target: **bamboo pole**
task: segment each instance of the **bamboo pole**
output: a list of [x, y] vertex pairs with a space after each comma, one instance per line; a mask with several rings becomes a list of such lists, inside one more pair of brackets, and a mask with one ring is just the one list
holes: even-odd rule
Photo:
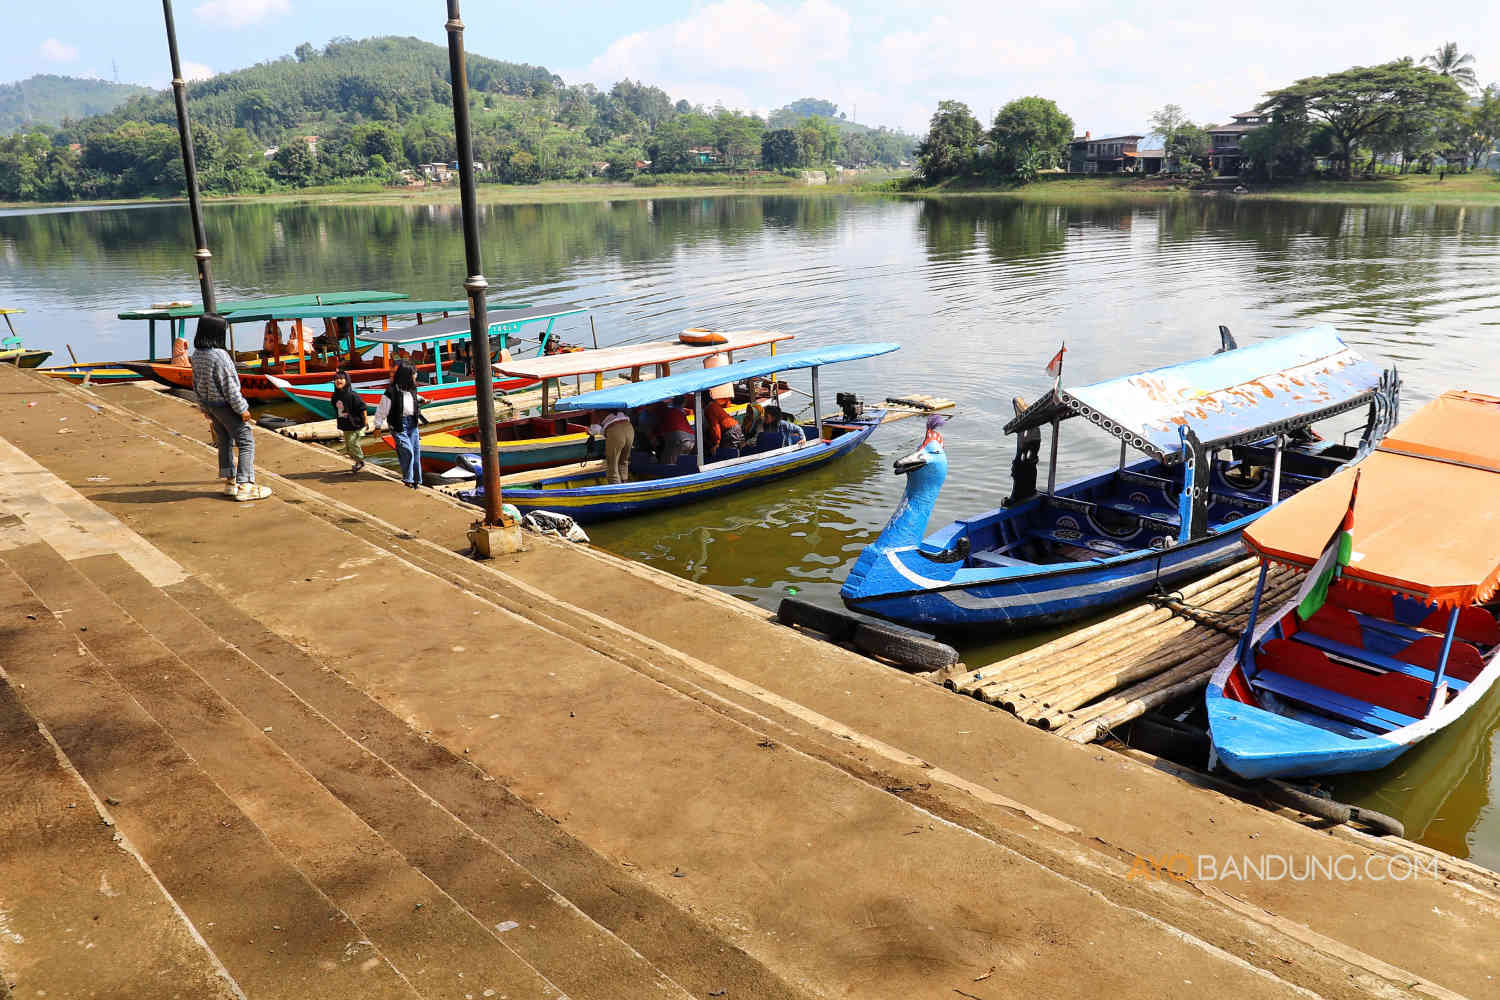
[[[1077, 655], [1059, 660], [1055, 663], [1038, 665], [1020, 675], [1007, 675], [982, 682], [978, 690], [983, 700], [992, 701], [1004, 691], [1024, 692], [1028, 697], [1036, 698], [1062, 683], [1114, 666], [1123, 661], [1150, 656], [1160, 649], [1163, 642], [1199, 626], [1195, 619], [1169, 613], [1164, 619], [1143, 632], [1139, 631], [1113, 639], [1099, 646], [1085, 648]], [[1253, 581], [1229, 580], [1214, 588], [1203, 605], [1205, 610], [1219, 611], [1234, 607], [1253, 592]], [[999, 703], [1006, 704], [1002, 696]]]
[[1139, 717], [1147, 711], [1184, 694], [1207, 685], [1215, 668], [1211, 665], [1191, 673], [1173, 683], [1133, 699], [1114, 712], [1106, 716], [1097, 716], [1071, 726], [1059, 733], [1073, 742], [1085, 743], [1092, 742], [1108, 730]]
[[[1047, 679], [1046, 683], [1023, 691], [993, 692], [987, 700], [994, 699], [1029, 723], [1037, 723], [1058, 712], [1074, 709], [1105, 693], [1143, 678], [1158, 674], [1207, 649], [1232, 645], [1235, 637], [1207, 628], [1184, 643], [1175, 642], [1181, 635], [1193, 633], [1202, 627], [1191, 619], [1179, 618], [1158, 630], [1151, 638], [1155, 640], [1149, 647], [1137, 646], [1099, 662], [1081, 664]], [[1281, 592], [1291, 589], [1289, 581]], [[1163, 648], [1171, 650], [1161, 656]]]
[[[964, 690], [963, 685], [971, 683], [999, 668], [1015, 668], [1082, 645], [1097, 636], [1110, 633], [1141, 618], [1154, 615], [1162, 610], [1150, 604], [1144, 604], [1113, 617], [1067, 634], [1045, 644], [952, 678], [945, 684], [955, 690]], [[1185, 598], [1195, 596], [1233, 577], [1258, 570], [1258, 559], [1248, 557], [1173, 592]]]
[[1054, 729], [1068, 731], [1095, 719], [1114, 718], [1116, 714], [1157, 691], [1173, 686], [1185, 678], [1212, 671], [1227, 653], [1235, 647], [1234, 641], [1224, 637], [1224, 641], [1206, 645], [1191, 657], [1184, 660], [1171, 669], [1122, 688], [1114, 695], [1088, 707], [1067, 712], [1056, 711], [1044, 718], [1043, 722], [1055, 720]]

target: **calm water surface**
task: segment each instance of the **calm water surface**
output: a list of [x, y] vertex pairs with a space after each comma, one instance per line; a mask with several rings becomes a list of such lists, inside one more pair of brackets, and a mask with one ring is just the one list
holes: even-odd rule
[[[1068, 344], [1065, 379], [1076, 384], [1203, 355], [1217, 346], [1216, 326], [1229, 324], [1242, 344], [1328, 321], [1370, 358], [1401, 367], [1408, 411], [1450, 386], [1500, 392], [1494, 361], [1500, 315], [1500, 209], [1201, 202], [1143, 207], [1054, 205], [981, 198], [917, 202], [810, 197], [725, 198], [484, 208], [485, 269], [497, 296], [522, 301], [572, 300], [592, 307], [600, 344], [671, 336], [686, 325], [783, 327], [808, 346], [873, 339], [900, 341], [899, 354], [826, 372], [824, 393], [853, 389], [869, 400], [922, 391], [956, 399], [960, 414], [945, 431], [952, 469], [934, 523], [995, 506], [1008, 490], [1011, 447], [1000, 433], [1014, 394], [1034, 398], [1049, 383], [1042, 367], [1062, 340]], [[591, 529], [596, 543], [768, 606], [789, 592], [831, 600], [857, 551], [877, 533], [902, 489], [889, 464], [921, 438], [917, 420], [885, 427], [853, 457], [820, 473], [706, 506]], [[141, 356], [146, 328], [113, 319], [118, 310], [195, 295], [186, 212], [180, 205], [0, 214], [0, 305], [21, 306], [27, 342], [91, 360]], [[206, 212], [221, 298], [356, 288], [398, 288], [418, 298], [460, 298], [463, 254], [456, 208], [446, 206], [215, 205]], [[1500, 869], [1500, 788], [1492, 774], [1499, 696], [1461, 730], [1433, 740], [1384, 773], [1343, 782], [1338, 792], [1403, 818], [1410, 835]], [[1064, 430], [1060, 475], [1083, 474], [1115, 459], [1116, 443], [1089, 427]], [[592, 334], [587, 319], [558, 324], [563, 339], [589, 345]], [[974, 663], [1005, 650], [999, 645], [965, 651]]]

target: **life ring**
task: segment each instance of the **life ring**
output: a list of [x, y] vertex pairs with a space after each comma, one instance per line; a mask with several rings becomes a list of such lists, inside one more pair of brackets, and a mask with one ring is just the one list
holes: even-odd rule
[[728, 343], [728, 338], [723, 333], [699, 328], [690, 328], [682, 331], [679, 335], [679, 342], [688, 345], [718, 345]]

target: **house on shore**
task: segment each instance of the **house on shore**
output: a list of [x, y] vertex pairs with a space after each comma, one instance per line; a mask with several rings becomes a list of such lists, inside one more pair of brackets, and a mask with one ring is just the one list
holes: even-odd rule
[[[1137, 170], [1139, 158], [1138, 143], [1144, 137], [1140, 135], [1123, 135], [1096, 139], [1086, 132], [1084, 136], [1076, 138], [1071, 142], [1067, 167], [1068, 173], [1118, 173]], [[1160, 169], [1160, 159], [1156, 167]]]
[[1210, 156], [1213, 169], [1221, 174], [1238, 173], [1243, 157], [1239, 147], [1244, 135], [1270, 122], [1269, 113], [1257, 111], [1248, 111], [1231, 116], [1232, 121], [1228, 124], [1207, 129], [1211, 142]]

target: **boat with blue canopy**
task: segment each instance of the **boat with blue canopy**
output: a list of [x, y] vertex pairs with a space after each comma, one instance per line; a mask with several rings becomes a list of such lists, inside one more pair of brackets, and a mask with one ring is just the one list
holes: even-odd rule
[[[884, 408], [865, 409], [849, 394], [840, 394], [840, 414], [824, 419], [819, 396], [820, 370], [825, 366], [881, 356], [899, 349], [894, 343], [862, 343], [799, 351], [624, 384], [560, 399], [555, 406], [562, 411], [628, 411], [634, 420], [643, 408], [689, 395], [693, 400], [695, 451], [664, 465], [649, 451], [637, 450], [630, 455], [629, 482], [611, 483], [599, 471], [543, 474], [504, 488], [504, 500], [524, 512], [544, 510], [566, 514], [584, 524], [697, 502], [821, 467], [855, 450], [885, 418]], [[725, 446], [705, 457], [703, 393], [752, 379], [772, 378], [798, 370], [811, 370], [812, 423], [798, 426], [805, 440], [789, 442], [778, 428], [763, 429], [745, 450]], [[483, 488], [458, 493], [466, 501], [483, 504]], [[463, 457], [463, 465], [478, 475], [481, 458], [476, 454]]]
[[[850, 608], [905, 623], [949, 629], [1017, 630], [1070, 621], [1213, 570], [1238, 556], [1241, 531], [1274, 505], [1366, 455], [1396, 420], [1400, 382], [1394, 370], [1384, 372], [1351, 349], [1330, 325], [1244, 347], [1236, 347], [1224, 329], [1225, 349], [1207, 358], [1075, 388], [1056, 385], [1032, 406], [1016, 403], [1017, 414], [1004, 429], [1018, 438], [1011, 496], [999, 507], [950, 524], [926, 537], [927, 523], [946, 475], [948, 460], [940, 434], [895, 467], [907, 478], [904, 500], [881, 534], [858, 558], [840, 592]], [[1117, 468], [1058, 486], [1056, 474], [1060, 426], [1078, 416], [1119, 440]], [[1356, 445], [1323, 441], [1312, 430], [1312, 424], [1362, 407], [1368, 413]], [[1050, 429], [1050, 455], [1045, 490], [1035, 488], [1042, 428]], [[1146, 458], [1127, 462], [1132, 447]]]
[[[1361, 464], [1299, 494], [1244, 532], [1244, 545], [1263, 560], [1247, 627], [1208, 683], [1205, 697], [1216, 761], [1244, 778], [1295, 777], [1379, 769], [1437, 732], [1454, 725], [1481, 702], [1500, 676], [1500, 627], [1496, 618], [1500, 557], [1500, 397], [1449, 391], [1395, 427]], [[1309, 570], [1303, 587], [1282, 606], [1265, 614], [1260, 604], [1273, 563]]]
[[[435, 321], [379, 331], [363, 331], [358, 337], [359, 345], [381, 348], [385, 368], [373, 377], [360, 379], [351, 372], [351, 382], [371, 412], [377, 407], [398, 359], [410, 359], [415, 363], [420, 393], [426, 403], [438, 405], [474, 399], [476, 382], [472, 378], [472, 365], [467, 355], [472, 340], [465, 302], [447, 304], [465, 313]], [[539, 359], [555, 349], [554, 326], [558, 319], [588, 314], [588, 308], [571, 303], [534, 305], [492, 306], [488, 309], [491, 364], [508, 360], [516, 335], [531, 324], [545, 324], [537, 339], [536, 354]], [[326, 374], [321, 379], [296, 381], [282, 376], [272, 376], [267, 380], [277, 392], [324, 419], [333, 417], [333, 383]], [[503, 394], [534, 386], [538, 380], [530, 376], [506, 377], [497, 369], [493, 389]]]

